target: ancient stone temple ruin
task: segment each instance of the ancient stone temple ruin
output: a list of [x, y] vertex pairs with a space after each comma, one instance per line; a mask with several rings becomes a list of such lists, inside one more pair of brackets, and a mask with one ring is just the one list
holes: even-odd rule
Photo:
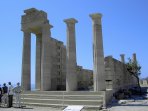
[[[104, 57], [103, 45], [102, 30], [102, 25], [101, 20], [102, 16], [100, 13], [90, 14], [90, 17], [92, 21], [93, 35], [93, 45], [92, 43], [93, 49], [93, 71], [88, 69], [83, 69], [83, 67], [78, 65], [76, 59], [76, 45], [75, 26], [78, 21], [73, 18], [65, 19], [64, 21], [66, 25], [67, 29], [67, 42], [66, 46], [60, 41], [53, 38], [51, 34], [50, 29], [54, 26], [52, 26], [47, 18], [47, 13], [41, 10], [42, 11], [32, 8], [24, 11], [25, 15], [22, 15], [21, 28], [24, 34], [23, 43], [22, 68], [22, 86], [25, 91], [31, 90], [31, 33], [36, 34], [36, 54], [35, 83], [37, 91], [53, 91], [62, 90], [68, 92], [74, 91], [78, 91], [78, 89], [82, 87], [83, 82], [83, 87], [87, 87], [93, 84], [93, 91], [103, 95], [104, 99], [102, 104], [106, 104], [106, 103], [111, 97], [113, 92], [121, 88], [125, 88], [135, 86], [136, 82], [135, 78], [130, 75], [126, 69], [125, 65], [124, 54], [121, 54], [121, 61], [115, 59], [111, 56]], [[96, 95], [96, 93], [89, 94], [89, 91], [82, 94], [88, 93], [89, 95], [94, 94]], [[136, 56], [134, 53], [134, 58], [136, 61]], [[108, 90], [110, 90], [109, 92], [108, 94]], [[71, 95], [74, 93], [70, 93]], [[72, 102], [72, 97], [71, 100]]]

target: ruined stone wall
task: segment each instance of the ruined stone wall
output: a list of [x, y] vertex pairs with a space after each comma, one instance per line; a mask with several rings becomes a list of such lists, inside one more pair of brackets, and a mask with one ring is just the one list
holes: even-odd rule
[[117, 90], [121, 88], [131, 87], [135, 85], [136, 85], [136, 80], [133, 75], [132, 77], [129, 72], [126, 69], [126, 68], [125, 64], [115, 59], [110, 56], [109, 56], [105, 58], [105, 66], [106, 82], [106, 88], [109, 89], [113, 89]]
[[80, 66], [77, 66], [77, 71], [78, 85], [78, 90], [88, 90], [90, 85], [91, 86], [92, 86], [93, 80], [93, 71], [92, 70], [84, 69]]
[[50, 45], [51, 49], [50, 47], [51, 50], [50, 51], [52, 60], [51, 63], [52, 61], [51, 70], [52, 73], [51, 78], [51, 90], [65, 90], [66, 69], [66, 49], [62, 42], [59, 41], [53, 38], [51, 38]]
[[[51, 56], [51, 63], [52, 61], [51, 70], [51, 90], [65, 90], [66, 88], [66, 48], [64, 44], [62, 44], [64, 43], [53, 38], [52, 37], [50, 42], [49, 40], [49, 44]], [[83, 70], [82, 66], [77, 66], [77, 71], [76, 71], [78, 82], [78, 89], [87, 90], [88, 90], [89, 86], [91, 86], [93, 83], [93, 72], [92, 70], [84, 69]]]

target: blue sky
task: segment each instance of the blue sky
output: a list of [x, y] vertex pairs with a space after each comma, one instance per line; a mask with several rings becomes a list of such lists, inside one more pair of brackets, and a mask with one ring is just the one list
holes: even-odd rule
[[[23, 10], [34, 7], [40, 10], [43, 10], [48, 13], [48, 18], [50, 22], [54, 27], [51, 31], [53, 37], [66, 43], [66, 26], [63, 20], [67, 18], [75, 17], [78, 21], [76, 25], [76, 33], [77, 55], [77, 63], [85, 68], [92, 69], [93, 64], [92, 59], [93, 59], [92, 52], [92, 22], [88, 14], [99, 12], [103, 14], [102, 22], [103, 32], [104, 52], [105, 56], [112, 55], [115, 59], [120, 59], [120, 54], [124, 53], [126, 55], [125, 58], [132, 57], [132, 53], [137, 53], [137, 58], [139, 62], [142, 67], [142, 72], [141, 77], [146, 77], [148, 73], [148, 52], [146, 51], [148, 48], [148, 0], [0, 0], [0, 26], [1, 24], [0, 31], [0, 63], [1, 61], [0, 68], [0, 83], [11, 81], [13, 84], [21, 80], [21, 70], [22, 56], [23, 34], [21, 31], [21, 15], [24, 15]], [[32, 83], [34, 83], [35, 51], [35, 38], [33, 34], [32, 39]]]

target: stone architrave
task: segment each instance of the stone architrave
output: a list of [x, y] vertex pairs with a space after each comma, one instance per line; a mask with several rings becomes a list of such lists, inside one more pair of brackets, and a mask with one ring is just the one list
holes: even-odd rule
[[121, 62], [124, 63], [125, 63], [125, 57], [124, 59], [125, 55], [123, 54], [120, 55], [121, 59]]
[[22, 76], [21, 81], [22, 83], [21, 84], [24, 90], [30, 90], [31, 88], [31, 33], [28, 31], [23, 31], [24, 33], [23, 44], [23, 48], [22, 63]]
[[67, 63], [66, 61], [67, 65], [67, 69], [66, 80], [66, 90], [68, 91], [72, 91], [77, 90], [77, 81], [76, 66], [77, 66], [76, 59], [76, 47], [75, 32], [75, 23], [77, 23], [77, 20], [73, 18], [69, 19], [64, 20], [65, 24], [66, 22], [67, 28], [67, 44], [66, 48], [67, 54], [67, 59], [66, 57]]
[[94, 76], [94, 91], [101, 91], [105, 90], [105, 73], [104, 58], [103, 44], [102, 35], [102, 30], [101, 19], [102, 15], [98, 13], [96, 14], [91, 14], [90, 17], [92, 18], [93, 26], [93, 55], [94, 69], [93, 76], [94, 74], [93, 78]]

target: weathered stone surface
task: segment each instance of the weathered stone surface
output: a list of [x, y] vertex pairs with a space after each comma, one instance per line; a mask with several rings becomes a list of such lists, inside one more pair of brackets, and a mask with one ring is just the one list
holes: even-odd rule
[[[22, 84], [24, 89], [26, 90], [30, 90], [31, 81], [30, 70], [31, 66], [30, 65], [30, 60], [31, 48], [30, 50], [31, 44], [31, 33], [37, 34], [35, 35], [37, 36], [36, 43], [36, 82], [36, 89], [41, 90], [50, 90], [51, 86], [51, 67], [50, 69], [51, 63], [51, 57], [50, 48], [49, 44], [51, 35], [50, 30], [52, 27], [49, 23], [47, 18], [47, 14], [46, 13], [42, 11], [37, 11], [39, 10], [33, 8], [24, 11], [26, 14], [22, 16], [22, 31], [24, 31], [24, 44], [23, 53], [22, 72]], [[29, 29], [29, 32], [25, 32], [28, 31]]]
[[22, 63], [22, 74], [21, 83], [22, 85], [24, 90], [30, 90], [31, 88], [31, 67], [30, 69], [31, 65], [31, 33], [28, 31], [24, 31], [23, 34], [24, 32], [23, 44], [23, 48]]
[[124, 56], [126, 55], [122, 54], [120, 55], [121, 57], [121, 62], [124, 63], [125, 63], [125, 59]]
[[41, 90], [43, 91], [47, 91], [51, 89], [51, 59], [50, 48], [48, 43], [50, 42], [49, 35], [50, 37], [50, 27], [48, 24], [42, 27], [42, 48], [41, 55], [42, 53], [41, 60]]
[[41, 88], [41, 56], [42, 42], [42, 38], [41, 40], [42, 35], [41, 34], [37, 34], [36, 37], [36, 70], [35, 74], [36, 72], [35, 79], [35, 85], [37, 86], [35, 86], [37, 90], [40, 90]]
[[77, 23], [77, 20], [76, 20], [72, 18], [71, 19], [67, 19], [63, 21], [66, 23], [67, 27], [67, 45], [66, 49], [67, 53], [66, 59], [67, 63], [66, 61], [67, 66], [66, 81], [66, 90], [68, 91], [72, 91], [77, 90], [77, 81], [76, 66], [77, 66], [76, 59], [76, 47], [75, 32], [75, 23]]
[[[133, 76], [127, 71], [126, 66], [126, 65], [119, 61], [115, 59], [110, 56], [106, 57], [105, 58], [105, 69], [111, 69], [109, 70], [105, 70], [106, 78], [106, 82], [110, 82], [111, 87], [112, 86], [111, 90], [112, 89], [116, 91], [121, 88], [129, 88], [133, 86], [137, 86], [137, 81], [136, 81], [134, 76]], [[110, 84], [106, 84], [107, 89], [108, 87], [108, 85]]]
[[103, 44], [102, 34], [102, 30], [101, 19], [102, 15], [100, 14], [91, 14], [90, 17], [92, 18], [93, 24], [93, 56], [94, 68], [93, 72], [94, 84], [94, 91], [98, 91], [105, 90], [105, 75], [104, 60]]
[[[51, 37], [51, 33], [50, 30], [53, 26], [49, 24], [49, 19], [48, 21], [46, 12], [38, 10], [34, 8], [24, 10], [25, 14], [22, 17], [22, 29], [21, 29], [24, 33], [23, 51], [22, 66], [22, 85], [25, 90], [30, 90], [31, 78], [30, 53], [31, 55], [31, 33], [35, 34], [37, 38], [36, 39], [36, 67], [35, 71], [36, 75], [36, 89], [45, 91], [46, 90], [65, 90], [67, 86], [67, 91], [72, 91], [78, 89], [81, 83], [83, 84], [83, 87], [88, 88], [87, 86], [90, 85], [93, 89], [92, 85], [94, 81], [94, 91], [101, 91], [106, 89], [111, 89], [116, 90], [120, 88], [132, 86], [136, 83], [134, 78], [127, 72], [126, 68], [123, 63], [125, 63], [124, 59], [124, 55], [121, 55], [121, 59], [122, 63], [120, 61], [116, 60], [110, 56], [111, 57], [106, 57], [104, 62], [103, 42], [102, 35], [102, 28], [101, 21], [102, 15], [97, 13], [98, 14], [91, 14], [90, 16], [93, 22], [93, 53], [94, 71], [82, 68], [82, 67], [77, 65], [76, 58], [76, 50], [75, 29], [75, 25], [78, 21], [72, 18], [64, 20], [66, 24], [67, 28], [67, 46], [64, 45], [63, 42], [57, 40]], [[133, 59], [136, 60], [136, 56], [137, 55], [133, 54]], [[106, 81], [106, 87], [105, 84], [105, 79]]]

